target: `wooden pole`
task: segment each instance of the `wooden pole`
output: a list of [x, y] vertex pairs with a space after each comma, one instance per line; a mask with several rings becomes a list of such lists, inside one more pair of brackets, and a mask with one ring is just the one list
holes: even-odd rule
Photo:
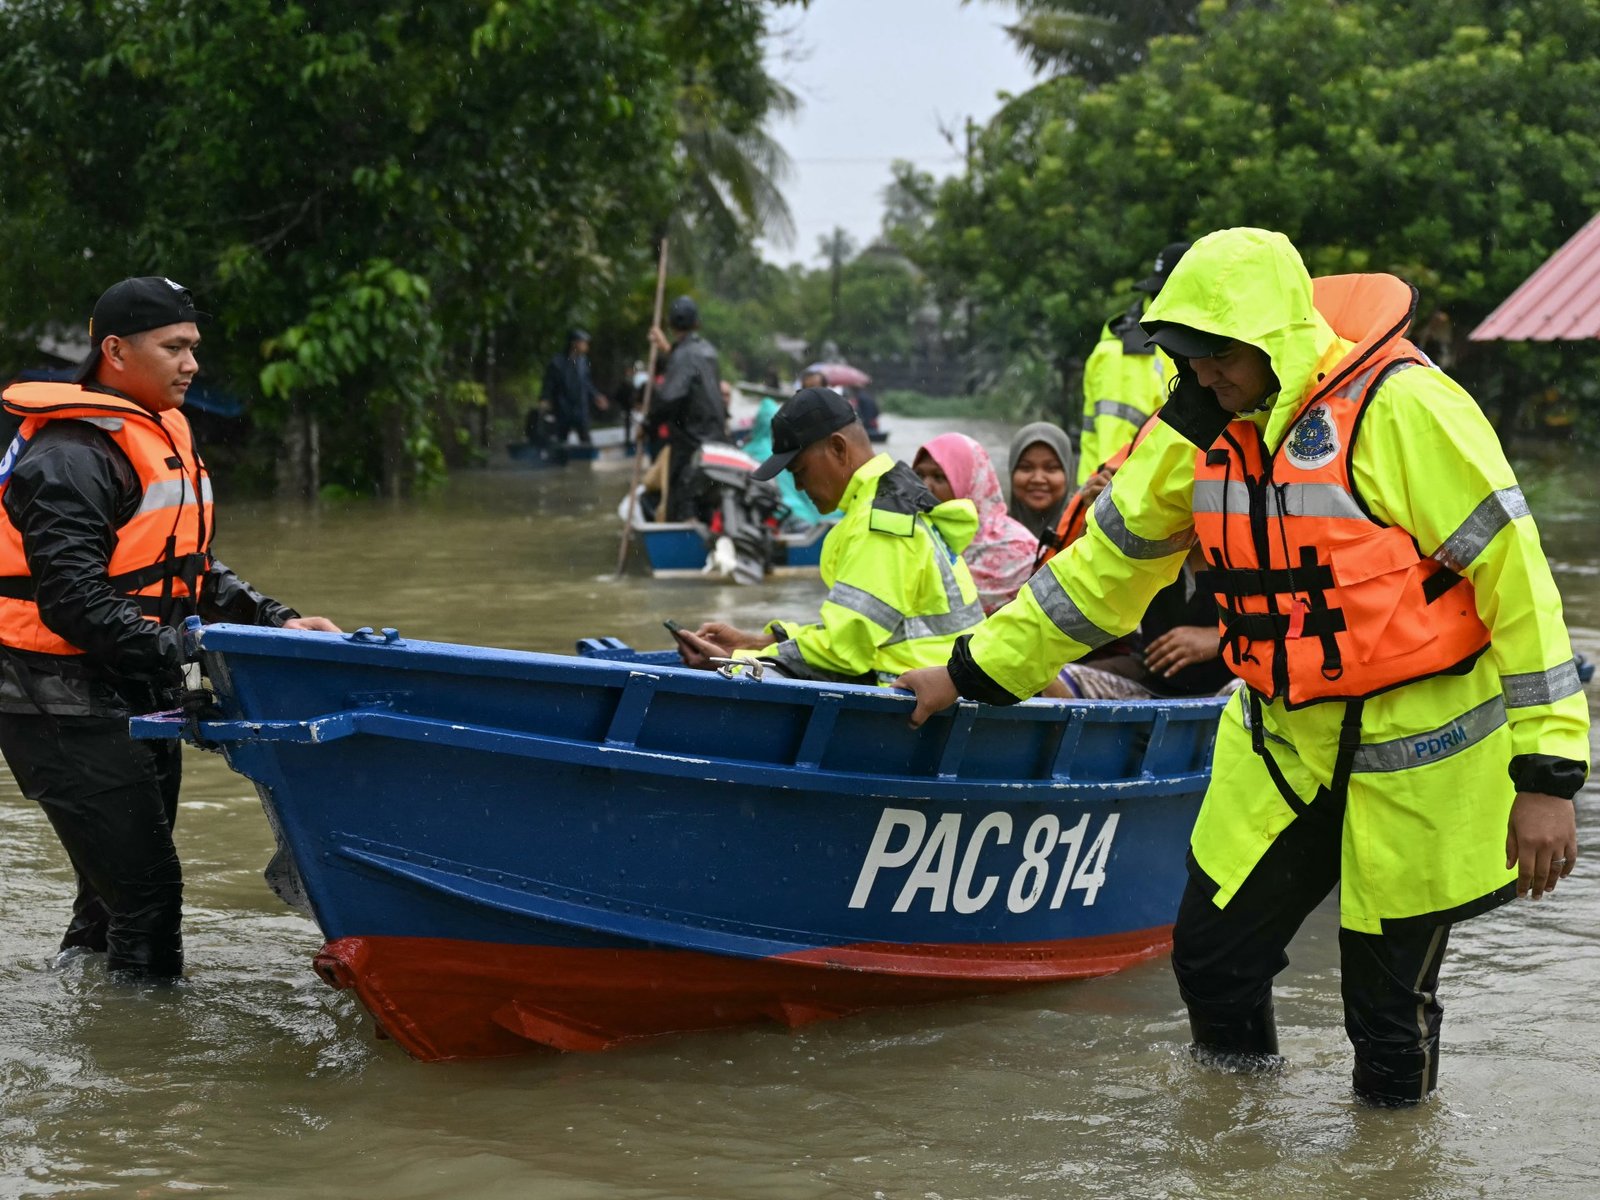
[[[631, 537], [644, 456], [644, 416], [648, 413], [653, 393], [657, 355], [657, 347], [653, 338], [650, 344], [640, 423], [635, 435], [634, 461], [624, 525], [621, 535], [615, 577], [620, 578], [624, 572], [629, 543]], [[654, 302], [652, 328], [659, 328], [662, 321], [669, 243], [665, 236], [660, 240], [657, 281]]]

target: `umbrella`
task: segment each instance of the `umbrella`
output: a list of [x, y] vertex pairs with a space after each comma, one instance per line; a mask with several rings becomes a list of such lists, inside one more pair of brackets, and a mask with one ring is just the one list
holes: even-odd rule
[[871, 381], [870, 377], [862, 370], [844, 363], [815, 363], [806, 368], [806, 372], [816, 371], [822, 373], [827, 384], [834, 387], [852, 387], [859, 388], [867, 386]]

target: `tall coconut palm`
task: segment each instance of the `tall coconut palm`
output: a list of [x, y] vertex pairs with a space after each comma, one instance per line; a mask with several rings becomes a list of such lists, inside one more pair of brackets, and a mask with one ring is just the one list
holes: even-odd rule
[[1156, 36], [1195, 31], [1198, 0], [1058, 0], [990, 0], [1008, 5], [1017, 11], [1017, 19], [1005, 29], [1039, 74], [1071, 74], [1092, 83], [1103, 83], [1135, 67], [1143, 60], [1149, 41]]

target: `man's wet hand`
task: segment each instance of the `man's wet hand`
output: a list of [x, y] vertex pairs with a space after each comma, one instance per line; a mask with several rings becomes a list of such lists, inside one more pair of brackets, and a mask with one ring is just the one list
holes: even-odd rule
[[916, 705], [910, 721], [911, 728], [920, 728], [929, 717], [953, 705], [959, 699], [959, 694], [947, 668], [942, 666], [911, 670], [901, 675], [893, 682], [892, 686], [910, 691], [916, 696]]
[[683, 629], [674, 630], [675, 643], [682, 662], [687, 666], [695, 669], [712, 670], [716, 665], [710, 660], [730, 656], [719, 645], [695, 633]]
[[1546, 891], [1553, 891], [1558, 881], [1571, 873], [1578, 858], [1574, 802], [1541, 793], [1519, 792], [1514, 799], [1509, 821], [1506, 866], [1517, 870], [1516, 889], [1519, 897], [1532, 893], [1532, 899], [1539, 900]]
[[713, 644], [720, 648], [718, 652], [723, 656], [731, 656], [735, 650], [759, 650], [771, 645], [776, 640], [773, 636], [764, 632], [747, 632], [722, 622], [704, 622], [695, 632], [697, 637]]
[[281, 628], [337, 633], [343, 632], [337, 625], [327, 618], [319, 616], [289, 618]]

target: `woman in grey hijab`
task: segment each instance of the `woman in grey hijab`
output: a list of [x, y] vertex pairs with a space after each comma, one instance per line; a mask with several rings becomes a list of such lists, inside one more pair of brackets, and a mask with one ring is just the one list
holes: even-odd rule
[[1053, 531], [1070, 491], [1075, 468], [1075, 457], [1067, 434], [1057, 425], [1047, 422], [1035, 422], [1023, 427], [1012, 440], [1008, 456], [1009, 514], [1041, 540]]

